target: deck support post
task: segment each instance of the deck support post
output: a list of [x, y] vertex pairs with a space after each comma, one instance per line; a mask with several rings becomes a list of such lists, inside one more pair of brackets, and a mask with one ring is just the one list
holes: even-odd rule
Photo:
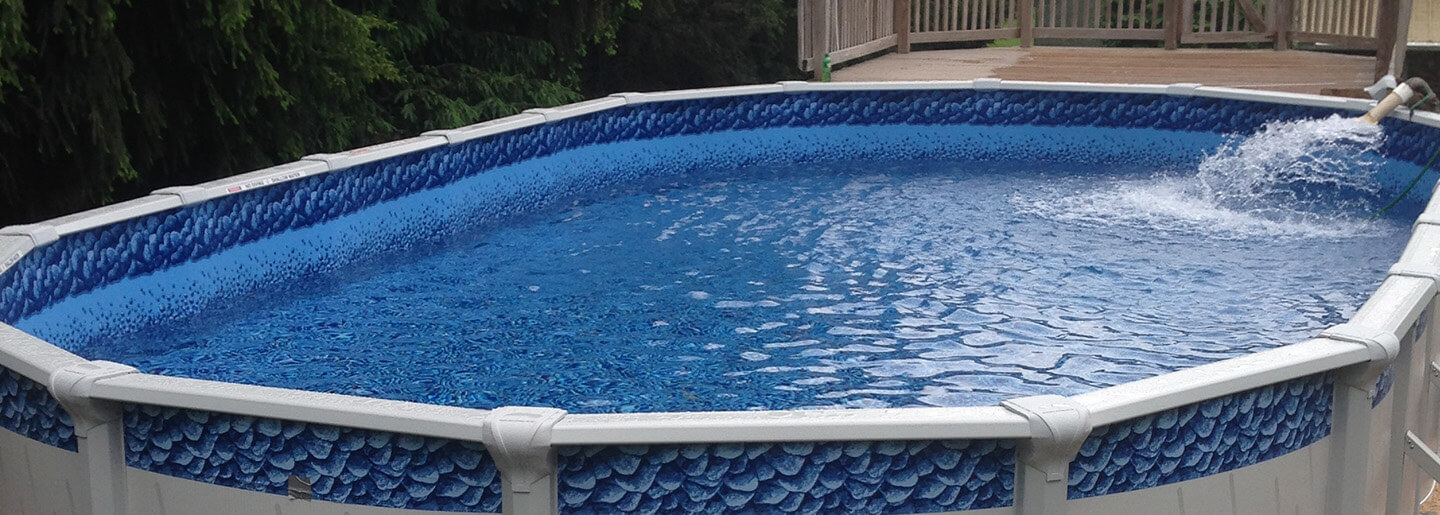
[[494, 459], [502, 478], [502, 510], [505, 515], [549, 515], [558, 513], [558, 477], [555, 451], [551, 445], [552, 428], [568, 413], [561, 409], [522, 407], [501, 407], [492, 411], [485, 421], [482, 440], [487, 450]]
[[1412, 16], [1413, 0], [1398, 0], [1396, 23], [1396, 40], [1391, 61], [1390, 73], [1397, 77], [1405, 77], [1405, 63], [1408, 47], [1409, 27]]
[[1003, 407], [1026, 418], [1030, 422], [1032, 437], [1017, 447], [1017, 459], [1015, 505], [1017, 515], [1064, 515], [1067, 506], [1069, 465], [1092, 430], [1088, 409], [1084, 405], [1065, 397], [1053, 395], [1041, 395], [1001, 401]]
[[1373, 424], [1372, 401], [1376, 397], [1375, 384], [1380, 375], [1400, 355], [1400, 341], [1391, 332], [1350, 324], [1340, 324], [1323, 332], [1320, 337], [1363, 345], [1369, 350], [1370, 360], [1341, 370], [1334, 387], [1329, 475], [1325, 503], [1328, 515], [1361, 515], [1365, 513], [1368, 499], [1368, 471]]
[[1162, 23], [1164, 34], [1165, 50], [1174, 50], [1178, 48], [1184, 26], [1182, 6], [1188, 5], [1190, 0], [1163, 0], [1163, 6]]
[[800, 0], [806, 2], [809, 20], [809, 27], [801, 27], [800, 30], [809, 30], [811, 45], [811, 54], [809, 58], [809, 65], [815, 79], [820, 79], [823, 72], [823, 58], [828, 52], [828, 25], [830, 17], [827, 9], [829, 0]]
[[1274, 12], [1273, 29], [1275, 32], [1274, 46], [1275, 50], [1290, 50], [1292, 43], [1290, 37], [1290, 32], [1293, 21], [1294, 0], [1276, 0], [1273, 4]]
[[71, 417], [74, 425], [78, 453], [82, 461], [84, 478], [80, 482], [85, 488], [85, 498], [88, 509], [81, 512], [93, 515], [124, 515], [128, 510], [125, 454], [123, 436], [122, 408], [118, 403], [92, 399], [90, 393], [97, 381], [138, 372], [133, 367], [105, 361], [96, 361], [76, 364], [54, 371], [49, 378], [49, 390]]
[[1399, 23], [1408, 23], [1408, 20], [1399, 20], [1400, 0], [1379, 0], [1376, 18], [1376, 58], [1374, 79], [1378, 80], [1391, 72], [1394, 65], [1393, 61], [1398, 40], [1399, 28]]
[[1019, 24], [1019, 31], [1020, 47], [1027, 48], [1033, 47], [1035, 38], [1034, 33], [1035, 24], [1034, 13], [1036, 0], [1017, 0], [1018, 4], [1018, 11], [1017, 15]]
[[[894, 30], [896, 37], [896, 49], [897, 53], [905, 54], [910, 52], [910, 42], [909, 38], [911, 21], [910, 17], [911, 9], [911, 0], [894, 0]], [[1023, 4], [1026, 0], [1020, 0]]]

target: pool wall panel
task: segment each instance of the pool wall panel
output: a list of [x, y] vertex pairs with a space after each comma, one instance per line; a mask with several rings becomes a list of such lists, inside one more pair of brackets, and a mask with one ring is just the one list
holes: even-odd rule
[[84, 480], [76, 474], [84, 467], [78, 454], [15, 433], [7, 429], [0, 429], [0, 512], [19, 514], [80, 514], [89, 513]]
[[265, 514], [286, 515], [419, 515], [437, 513], [430, 511], [335, 503], [325, 501], [294, 499], [284, 496], [213, 485], [136, 469], [127, 472], [129, 513], [145, 515], [245, 515]]
[[1334, 378], [1329, 374], [1320, 374], [1248, 391], [1097, 428], [1091, 433], [1070, 465], [1069, 498], [1078, 499], [1148, 488], [1219, 474], [1276, 458], [1310, 445], [1329, 435]]
[[0, 427], [26, 438], [72, 452], [77, 450], [75, 428], [69, 413], [62, 408], [46, 386], [6, 368], [0, 368]]
[[558, 456], [561, 513], [713, 513], [753, 509], [778, 513], [934, 513], [1006, 507], [1014, 504], [1015, 450], [1013, 442], [990, 440], [958, 441], [819, 442], [561, 447]]
[[125, 405], [124, 414], [126, 462], [129, 467], [189, 480], [284, 496], [291, 476], [305, 480], [311, 487], [314, 499], [336, 503], [447, 512], [499, 512], [501, 503], [500, 480], [496, 464], [482, 444], [292, 421], [150, 406]]
[[1323, 465], [1327, 455], [1328, 439], [1278, 458], [1228, 472], [1159, 487], [1103, 496], [1072, 500], [1067, 507], [1068, 515], [1110, 515], [1126, 513], [1143, 513], [1149, 515], [1222, 514], [1251, 515], [1295, 514], [1324, 513], [1323, 497], [1327, 476]]

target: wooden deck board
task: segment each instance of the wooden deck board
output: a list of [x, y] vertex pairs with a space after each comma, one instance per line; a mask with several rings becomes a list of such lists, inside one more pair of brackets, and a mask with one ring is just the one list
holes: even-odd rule
[[1156, 84], [1189, 83], [1267, 90], [1320, 94], [1328, 90], [1361, 88], [1370, 84], [1375, 60], [1371, 57], [1296, 51], [1209, 49], [1180, 49], [1037, 47], [1032, 49], [1005, 48], [917, 51], [906, 54], [890, 54], [837, 70], [833, 75], [834, 81], [892, 81], [967, 80], [989, 77], [1012, 80], [1059, 81]]

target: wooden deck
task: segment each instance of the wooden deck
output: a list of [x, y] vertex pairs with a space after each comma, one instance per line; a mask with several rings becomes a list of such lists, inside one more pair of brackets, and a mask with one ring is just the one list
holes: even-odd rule
[[1316, 94], [1330, 94], [1336, 91], [1352, 90], [1370, 85], [1376, 58], [1300, 51], [1200, 49], [1034, 47], [1029, 49], [1009, 48], [916, 51], [904, 54], [893, 53], [836, 70], [832, 78], [836, 81], [893, 81], [968, 80], [987, 77], [1014, 80], [1158, 84], [1185, 83]]

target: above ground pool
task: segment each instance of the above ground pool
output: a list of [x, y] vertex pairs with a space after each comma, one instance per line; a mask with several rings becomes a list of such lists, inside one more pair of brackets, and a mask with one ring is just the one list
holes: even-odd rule
[[[1384, 203], [1381, 180], [1408, 180], [1414, 166], [1378, 166], [1378, 128], [1352, 120], [1331, 120], [1322, 124], [1275, 126], [1262, 137], [1327, 138], [1275, 159], [1213, 134], [1109, 128], [1029, 127], [992, 135], [964, 126], [901, 125], [754, 130], [588, 146], [489, 170], [287, 234], [88, 291], [13, 322], [16, 327], [84, 356], [126, 363], [148, 373], [489, 409], [506, 405], [550, 406], [574, 412], [609, 412], [993, 405], [1008, 397], [1041, 394], [1071, 395], [1308, 339], [1353, 314], [1401, 252], [1409, 234], [1399, 216], [1365, 223]], [[202, 294], [176, 306], [172, 292], [195, 292], [218, 275], [252, 276], [254, 267], [305, 270]], [[753, 147], [757, 153], [728, 162], [666, 166], [670, 158]], [[421, 218], [455, 220], [427, 234], [373, 235], [379, 221], [422, 226]], [[340, 258], [314, 263], [284, 256], [294, 248]], [[785, 162], [788, 148], [826, 148], [800, 162]], [[460, 159], [464, 150], [447, 148], [429, 159]], [[526, 191], [494, 193], [507, 182], [527, 185]]]
[[[1372, 407], [1406, 426], [1408, 394], [1385, 404], [1393, 384], [1411, 385], [1406, 358], [1424, 364], [1431, 354], [1424, 330], [1436, 279], [1419, 238], [1434, 177], [1421, 167], [1440, 142], [1430, 116], [1371, 125], [1353, 120], [1364, 101], [1178, 86], [1098, 86], [981, 81], [847, 86], [804, 83], [616, 96], [302, 161], [193, 187], [178, 187], [102, 210], [0, 231], [0, 428], [1, 478], [13, 451], [57, 452], [52, 468], [90, 452], [88, 503], [120, 503], [137, 513], [233, 498], [236, 513], [283, 499], [301, 513], [314, 502], [427, 511], [932, 513], [973, 510], [1056, 513], [1026, 498], [1049, 490], [1081, 514], [1176, 502], [1223, 477], [1231, 501], [1258, 496], [1278, 509], [1319, 505], [1282, 492], [1277, 478], [1316, 467], [1312, 460], [1365, 460], [1388, 453], [1394, 434], [1368, 430]], [[1323, 500], [1327, 475], [1292, 486]], [[1375, 451], [1326, 450], [1342, 434]], [[1395, 469], [1409, 489], [1388, 498], [1418, 492], [1416, 471]], [[1247, 473], [1274, 488], [1245, 490]]]

